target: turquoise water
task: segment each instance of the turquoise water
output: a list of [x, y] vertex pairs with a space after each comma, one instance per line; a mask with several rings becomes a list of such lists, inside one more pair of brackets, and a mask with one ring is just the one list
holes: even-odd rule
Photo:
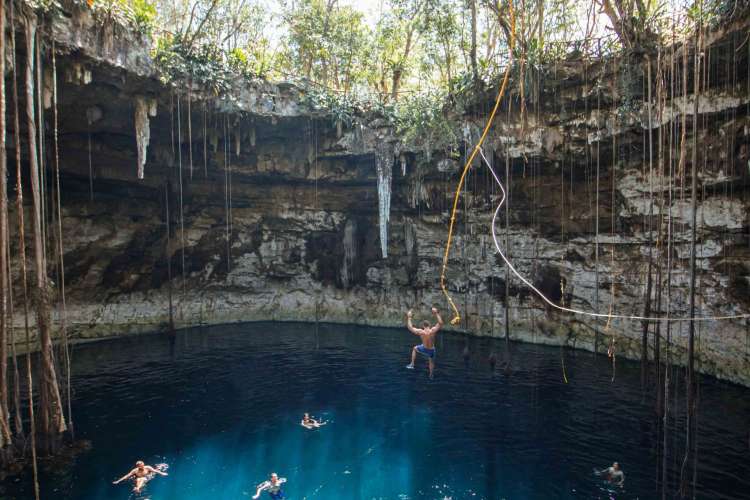
[[[423, 359], [412, 372], [404, 368], [415, 338], [405, 331], [328, 325], [258, 323], [179, 331], [174, 342], [156, 335], [95, 343], [75, 348], [74, 413], [78, 437], [91, 440], [93, 448], [68, 465], [43, 468], [41, 498], [97, 500], [131, 499], [129, 485], [112, 486], [111, 481], [128, 472], [136, 460], [169, 464], [169, 476], [152, 479], [141, 498], [180, 500], [249, 498], [271, 471], [289, 479], [284, 489], [289, 499], [446, 499], [655, 498], [658, 465], [654, 447], [656, 428], [652, 401], [640, 391], [638, 365], [618, 360], [615, 383], [606, 357], [568, 350], [565, 354], [568, 385], [562, 381], [560, 349], [511, 343], [511, 370], [491, 372], [486, 355], [493, 350], [505, 360], [505, 343], [446, 334], [439, 343], [435, 380], [428, 379]], [[747, 498], [750, 487], [747, 471], [750, 390], [705, 379], [701, 387], [698, 485], [700, 498]], [[625, 489], [611, 489], [591, 473], [619, 460], [626, 474]], [[32, 498], [29, 477], [3, 483], [9, 498]], [[298, 422], [305, 410], [331, 423], [314, 431], [303, 429]], [[675, 434], [669, 441], [679, 448], [685, 437]], [[467, 341], [471, 357], [465, 362], [461, 354]]]

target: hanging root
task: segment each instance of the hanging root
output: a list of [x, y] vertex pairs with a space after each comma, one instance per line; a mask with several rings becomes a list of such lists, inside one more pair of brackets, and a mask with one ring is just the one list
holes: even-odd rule
[[493, 123], [496, 113], [499, 108], [502, 99], [505, 93], [513, 60], [513, 51], [515, 43], [515, 16], [512, 1], [508, 1], [508, 7], [510, 18], [510, 37], [508, 43], [508, 54], [509, 60], [505, 70], [501, 86], [497, 96], [495, 104], [488, 120], [480, 137], [471, 154], [470, 154], [464, 167], [455, 191], [447, 240], [444, 254], [440, 280], [441, 289], [455, 316], [450, 321], [451, 325], [456, 325], [460, 323], [461, 319], [460, 313], [458, 309], [447, 290], [445, 276], [449, 259], [458, 203], [462, 188], [467, 174], [475, 157], [480, 151], [483, 143]]
[[[609, 345], [607, 353], [608, 357], [612, 360], [612, 383], [615, 379], [616, 361], [616, 340], [614, 332], [613, 332]], [[610, 302], [609, 312], [609, 316], [607, 322], [605, 326], [605, 333], [609, 331], [610, 326], [612, 317], [613, 304]], [[614, 289], [612, 293], [614, 294]]]

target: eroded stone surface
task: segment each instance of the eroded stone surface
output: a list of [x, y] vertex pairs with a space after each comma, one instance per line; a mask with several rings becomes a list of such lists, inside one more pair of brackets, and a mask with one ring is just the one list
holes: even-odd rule
[[[451, 316], [438, 284], [453, 194], [466, 150], [478, 136], [485, 116], [455, 114], [456, 136], [467, 138], [455, 151], [408, 151], [382, 117], [366, 113], [350, 128], [340, 128], [328, 115], [300, 105], [300, 89], [290, 85], [238, 81], [229, 99], [206, 99], [198, 89], [188, 117], [186, 93], [159, 85], [146, 54], [120, 44], [118, 35], [102, 45], [90, 38], [93, 21], [80, 13], [72, 17], [73, 29], [55, 24], [52, 31], [71, 52], [58, 58], [59, 70], [74, 76], [60, 84], [61, 155], [68, 326], [73, 337], [81, 340], [154, 330], [167, 323], [170, 289], [177, 326], [260, 320], [314, 320], [388, 326], [402, 326], [405, 311], [411, 307], [424, 316], [434, 304]], [[654, 284], [651, 314], [681, 317], [687, 315], [691, 219], [689, 177], [677, 171], [677, 149], [648, 148], [648, 104], [626, 105], [613, 81], [611, 64], [590, 65], [586, 81], [581, 64], [567, 63], [541, 87], [541, 112], [524, 117], [502, 109], [483, 151], [510, 188], [507, 231], [504, 209], [498, 222], [499, 241], [519, 271], [556, 304], [602, 313], [643, 315], [649, 256], [661, 265], [662, 307], [658, 310]], [[447, 273], [448, 288], [463, 317], [459, 328], [478, 335], [504, 336], [507, 306], [511, 339], [603, 351], [615, 336], [619, 355], [640, 359], [642, 324], [636, 321], [592, 319], [559, 312], [545, 304], [514, 276], [507, 283], [505, 265], [496, 254], [489, 225], [499, 194], [479, 160], [468, 174]], [[700, 101], [700, 201], [697, 214], [698, 314], [702, 316], [750, 313], [750, 257], [748, 207], [750, 119], [745, 111], [747, 81], [730, 90], [719, 81]], [[701, 323], [698, 369], [746, 384], [750, 383], [748, 327], [745, 321]], [[158, 112], [149, 119], [150, 137], [143, 180], [138, 180], [134, 119], [136, 95], [155, 99]], [[389, 159], [391, 188], [386, 241], [381, 238], [377, 167], [379, 157]], [[675, 360], [684, 359], [687, 328], [675, 322], [671, 328]], [[667, 243], [662, 233], [670, 216], [671, 304], [666, 307]], [[692, 109], [690, 96], [674, 102], [673, 112]], [[91, 136], [93, 201], [89, 200], [89, 132]], [[675, 123], [675, 116], [662, 114], [650, 124]], [[97, 120], [87, 120], [86, 109], [98, 109]], [[23, 318], [17, 314], [14, 325], [22, 332]], [[182, 103], [178, 133], [176, 100]], [[21, 281], [14, 265], [14, 284]], [[649, 340], [653, 357], [653, 325]]]

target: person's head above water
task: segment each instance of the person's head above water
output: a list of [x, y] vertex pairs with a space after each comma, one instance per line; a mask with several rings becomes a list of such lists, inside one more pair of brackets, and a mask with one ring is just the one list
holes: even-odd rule
[[272, 483], [274, 483], [278, 481], [278, 477], [277, 473], [274, 472], [270, 474], [270, 479]]
[[612, 466], [614, 470], [619, 470], [620, 467], [618, 462], [614, 462]]
[[137, 468], [141, 468], [145, 467], [145, 466], [144, 462], [139, 460], [140, 461], [137, 461], [135, 465], [136, 465]]

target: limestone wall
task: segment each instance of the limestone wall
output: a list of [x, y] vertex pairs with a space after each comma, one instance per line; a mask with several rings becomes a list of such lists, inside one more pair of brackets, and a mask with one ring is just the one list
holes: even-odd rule
[[[143, 48], [113, 46], [106, 51], [84, 36], [91, 27], [80, 21], [75, 30], [54, 25], [60, 48], [60, 149], [68, 327], [76, 340], [155, 330], [168, 322], [170, 288], [176, 326], [254, 320], [313, 320], [391, 326], [401, 325], [408, 307], [425, 316], [434, 304], [451, 317], [438, 284], [452, 197], [465, 154], [482, 128], [495, 90], [478, 93], [467, 110], [446, 109], [462, 142], [455, 149], [413, 150], [402, 143], [381, 115], [363, 112], [352, 127], [337, 127], [330, 115], [305, 107], [302, 90], [293, 85], [238, 81], [230, 99], [211, 97], [197, 87], [192, 90], [189, 142], [186, 87], [161, 85]], [[676, 190], [669, 201], [669, 160], [677, 164], [679, 135], [670, 139], [666, 124], [659, 150], [659, 126], [692, 112], [694, 96], [665, 99], [664, 106], [649, 106], [637, 60], [564, 63], [535, 75], [540, 91], [528, 92], [527, 115], [520, 116], [517, 97], [502, 107], [484, 150], [510, 188], [507, 231], [504, 210], [498, 230], [516, 267], [555, 302], [590, 311], [643, 315], [650, 254], [653, 259], [652, 315], [667, 315], [667, 244], [664, 235], [657, 244], [658, 225], [671, 215], [674, 223], [669, 315], [686, 316], [691, 211], [688, 192]], [[717, 76], [699, 99], [700, 197], [698, 212], [698, 315], [750, 314], [750, 224], [748, 217], [750, 166], [750, 98], [747, 75], [721, 73], [722, 64], [740, 42], [744, 24], [716, 36], [711, 53]], [[554, 311], [511, 275], [494, 251], [489, 223], [499, 196], [486, 169], [478, 162], [468, 178], [446, 281], [464, 319], [459, 328], [477, 335], [504, 336], [506, 305], [511, 339], [604, 351], [614, 335], [620, 356], [641, 357], [641, 322], [595, 320]], [[720, 377], [750, 384], [750, 331], [746, 321], [700, 323], [698, 369]], [[392, 171], [386, 254], [383, 258], [378, 172], [384, 165]], [[140, 180], [136, 115], [142, 124], [147, 113], [150, 133]], [[672, 324], [673, 352], [680, 360], [688, 332], [684, 324]], [[738, 67], [748, 64], [746, 51], [732, 57]], [[638, 84], [620, 82], [626, 69]], [[654, 347], [654, 324], [649, 331], [650, 357]], [[599, 236], [596, 240], [597, 167]], [[657, 307], [656, 289], [662, 289], [661, 308]], [[16, 313], [15, 324], [20, 331], [24, 319]], [[657, 286], [657, 263], [661, 270], [661, 286]], [[672, 175], [675, 186], [687, 179]], [[50, 276], [58, 273], [50, 258]]]

